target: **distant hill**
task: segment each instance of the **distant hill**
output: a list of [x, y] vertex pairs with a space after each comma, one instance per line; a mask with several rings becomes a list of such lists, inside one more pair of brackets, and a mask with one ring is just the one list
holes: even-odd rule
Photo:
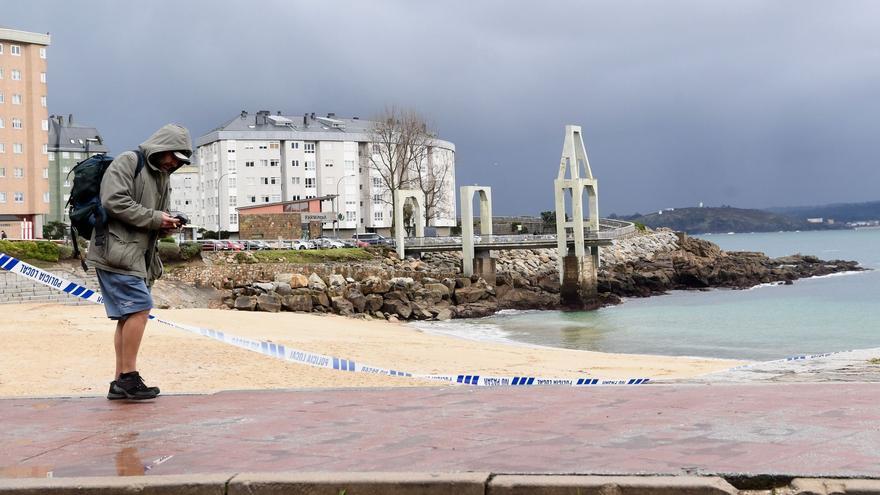
[[763, 232], [828, 229], [835, 227], [822, 224], [811, 224], [802, 219], [762, 210], [733, 208], [734, 207], [705, 207], [703, 208], [682, 208], [644, 215], [636, 215], [622, 218], [631, 221], [642, 223], [651, 228], [664, 227], [693, 234], [706, 233], [749, 232]]
[[812, 218], [834, 219], [837, 222], [850, 222], [874, 220], [880, 219], [880, 201], [856, 203], [844, 203], [815, 206], [789, 207], [768, 208], [766, 211], [777, 213], [801, 219]]

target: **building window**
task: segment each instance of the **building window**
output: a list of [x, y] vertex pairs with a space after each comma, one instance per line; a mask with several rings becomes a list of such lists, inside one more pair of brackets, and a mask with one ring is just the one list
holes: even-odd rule
[[245, 167], [253, 167], [255, 166], [255, 162], [253, 161], [246, 161], [245, 163]]
[[48, 161], [53, 162], [51, 161], [55, 161], [55, 153], [50, 153], [52, 154], [48, 154]]
[[264, 196], [263, 195], [262, 200], [265, 203], [269, 203], [270, 201], [270, 197], [268, 196]]
[[330, 159], [326, 159], [328, 160], [325, 160], [325, 167], [333, 167], [334, 165], [334, 160]]
[[275, 167], [279, 166], [280, 161], [278, 160], [270, 160], [270, 165], [271, 167]]
[[236, 178], [234, 177], [230, 177], [226, 180], [228, 180], [228, 187], [231, 188], [235, 188], [236, 186]]
[[42, 154], [48, 154], [48, 144], [43, 144], [42, 147]]
[[40, 48], [39, 51], [39, 55], [41, 59], [46, 59], [46, 48]]
[[314, 154], [315, 152], [315, 143], [313, 142], [306, 142], [308, 143], [304, 143], [304, 153], [309, 153]]
[[305, 161], [304, 164], [304, 170], [307, 171], [314, 171], [315, 169], [315, 162], [313, 161]]
[[21, 56], [21, 47], [18, 45], [10, 45], [10, 54], [14, 56]]
[[238, 214], [236, 213], [229, 215], [229, 223], [233, 224], [237, 224], [238, 222]]
[[79, 152], [73, 152], [72, 155], [75, 160], [81, 160], [83, 157], [83, 153]]
[[21, 79], [21, 74], [20, 70], [14, 69], [11, 72], [11, 79], [15, 81], [20, 81]]
[[16, 167], [15, 169], [14, 167], [14, 177], [17, 178], [23, 178], [24, 176], [24, 172], [23, 168]]
[[299, 165], [299, 160], [292, 160], [291, 162], [291, 166], [294, 167], [298, 167]]
[[7, 201], [7, 193], [5, 192], [0, 192], [0, 203], [6, 203]]
[[22, 103], [22, 98], [21, 94], [13, 94], [12, 99], [12, 104], [15, 105], [21, 105]]
[[41, 121], [41, 127], [43, 131], [48, 131], [49, 129], [49, 125], [48, 120], [45, 119]]
[[48, 192], [44, 192], [43, 195], [43, 202], [45, 203], [49, 203], [50, 201], [50, 193]]
[[5, 178], [6, 176], [6, 171], [5, 167], [0, 167], [0, 178]]
[[48, 179], [49, 177], [49, 169], [47, 168], [43, 168], [43, 174], [42, 174], [44, 179]]
[[269, 149], [272, 149], [277, 150], [280, 148], [280, 144], [281, 143], [277, 142], [272, 141], [274, 142], [269, 142]]
[[298, 177], [292, 177], [291, 181], [292, 185], [299, 185], [300, 183], [300, 178]]
[[268, 165], [268, 160], [263, 159], [259, 161], [262, 167], [267, 167]]
[[381, 195], [377, 194], [375, 195], [373, 195], [372, 199], [373, 205], [380, 205], [382, 204], [382, 200]]
[[266, 144], [264, 143], [262, 143], [258, 145], [258, 149], [265, 150], [268, 148]]
[[40, 81], [45, 84], [47, 81], [47, 76], [45, 72], [41, 72], [40, 75]]
[[316, 187], [315, 182], [316, 179], [314, 178], [305, 178], [305, 187], [308, 188], [314, 188]]
[[229, 197], [229, 206], [232, 207], [237, 206], [237, 197], [236, 195], [232, 195], [230, 196]]
[[272, 195], [271, 197], [271, 201], [274, 202], [278, 202], [281, 200], [280, 195]]
[[[45, 96], [41, 96], [41, 106], [44, 108], [48, 107], [47, 106], [47, 97]], [[2, 98], [0, 98], [0, 100], [2, 100]], [[0, 101], [1, 102], [3, 101]]]
[[381, 148], [379, 144], [375, 144], [375, 142], [372, 146], [372, 154], [379, 154], [381, 150]]
[[378, 211], [374, 212], [374, 221], [378, 222], [382, 222], [383, 220], [383, 212], [381, 211]]
[[5, 155], [5, 143], [0, 143], [0, 153], [4, 153]]
[[66, 151], [63, 151], [62, 154], [62, 159], [69, 159], [70, 157], [70, 152]]
[[352, 222], [356, 221], [356, 212], [354, 211], [346, 211], [346, 222]]
[[252, 203], [256, 203], [256, 196], [251, 196], [250, 198], [250, 202]]
[[269, 183], [269, 178], [267, 177], [262, 177], [261, 179], [261, 183], [264, 185], [268, 185]]
[[17, 203], [23, 203], [24, 201], [24, 196], [23, 192], [14, 192], [14, 202]]
[[22, 127], [22, 122], [21, 120], [17, 118], [13, 118], [12, 121], [12, 128], [15, 129], [21, 129]]
[[69, 172], [69, 168], [68, 166], [64, 166], [62, 169], [62, 172], [66, 174]]
[[3, 54], [3, 45], [4, 44], [0, 43], [0, 54]]
[[348, 173], [353, 173], [355, 169], [355, 162], [352, 160], [345, 160], [345, 172]]
[[382, 187], [383, 183], [382, 178], [380, 177], [372, 177], [372, 185], [374, 188], [378, 188]]
[[[4, 103], [5, 102], [5, 98], [3, 92], [0, 92], [0, 104]], [[0, 76], [2, 76], [2, 69], [0, 69]], [[1, 77], [0, 77], [1, 80], [3, 78]]]
[[299, 149], [299, 142], [292, 141], [291, 143], [290, 141], [290, 149]]
[[290, 199], [296, 201], [301, 199], [300, 196], [301, 195], [293, 195]]
[[5, 128], [5, 124], [2, 118], [0, 118], [0, 129]]

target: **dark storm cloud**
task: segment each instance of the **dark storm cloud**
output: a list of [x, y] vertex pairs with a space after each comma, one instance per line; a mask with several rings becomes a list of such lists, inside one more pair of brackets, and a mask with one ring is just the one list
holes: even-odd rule
[[179, 121], [199, 136], [245, 109], [369, 116], [392, 104], [416, 108], [457, 148], [458, 185], [478, 183], [493, 186], [496, 213], [533, 214], [551, 207], [564, 123], [581, 124], [593, 170], [599, 181], [602, 213], [624, 213], [703, 203], [750, 207], [880, 199], [877, 132], [880, 97], [880, 4], [873, 2], [756, 1], [460, 2], [387, 2], [28, 1], [4, 5], [4, 26], [53, 34], [49, 56], [50, 112], [75, 116], [100, 128], [114, 152], [133, 147], [164, 122]]

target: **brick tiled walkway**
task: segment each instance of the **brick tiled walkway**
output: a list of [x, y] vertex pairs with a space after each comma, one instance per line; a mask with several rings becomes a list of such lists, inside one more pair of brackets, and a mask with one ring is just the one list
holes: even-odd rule
[[0, 477], [95, 476], [261, 471], [358, 471], [637, 474], [714, 474], [757, 473], [808, 476], [880, 477], [880, 384], [702, 385], [659, 385], [576, 389], [566, 388], [496, 389], [452, 388], [372, 389], [235, 392], [198, 396], [165, 396], [148, 403], [109, 402], [102, 398], [0, 400]]

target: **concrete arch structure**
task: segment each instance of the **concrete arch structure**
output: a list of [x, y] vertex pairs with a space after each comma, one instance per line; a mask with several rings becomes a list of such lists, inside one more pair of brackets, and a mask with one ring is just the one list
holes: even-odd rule
[[404, 224], [404, 207], [407, 199], [412, 199], [415, 204], [413, 215], [416, 220], [416, 237], [420, 238], [424, 237], [424, 217], [425, 199], [423, 191], [412, 189], [399, 189], [394, 192], [394, 200], [395, 208], [394, 212], [395, 218], [394, 222], [395, 228], [394, 237], [395, 235], [396, 250], [400, 259], [404, 259], [405, 255], [404, 235], [405, 231]]
[[[475, 194], [479, 194], [480, 202], [480, 235], [492, 236], [492, 211], [491, 186], [460, 186], [460, 199], [462, 234], [462, 270], [464, 275], [469, 277], [474, 274], [475, 256], [473, 221], [474, 217], [473, 206], [473, 198]], [[491, 273], [494, 284], [494, 260], [487, 250], [479, 259], [477, 273]], [[489, 264], [493, 266], [483, 266]]]
[[[587, 214], [589, 231], [599, 232], [599, 223], [597, 181], [593, 176], [583, 141], [581, 126], [566, 125], [562, 154], [557, 177], [554, 182], [559, 273], [563, 300], [567, 300], [572, 304], [589, 304], [596, 299], [596, 279], [599, 262], [599, 246], [590, 247], [590, 256], [586, 257], [583, 195], [585, 191], [588, 197]], [[565, 193], [571, 194], [572, 216], [570, 221], [566, 220]], [[569, 229], [572, 233], [573, 242], [573, 252], [569, 252], [567, 239]]]

